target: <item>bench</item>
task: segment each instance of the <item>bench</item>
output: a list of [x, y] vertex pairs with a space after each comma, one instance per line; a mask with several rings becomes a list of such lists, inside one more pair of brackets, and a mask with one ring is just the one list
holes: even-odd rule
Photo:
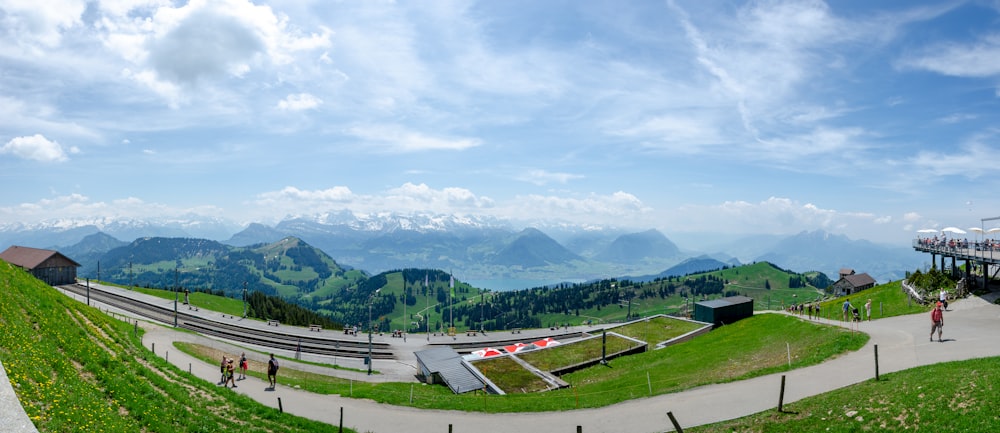
[[511, 332], [513, 334], [519, 334], [521, 333], [521, 329], [519, 328], [513, 328]]
[[477, 335], [477, 331], [473, 330], [467, 330], [466, 333], [467, 336], [475, 336]]
[[322, 330], [322, 326], [320, 325], [310, 324], [309, 326], [309, 330], [312, 331], [319, 332]]
[[268, 319], [267, 321], [267, 325], [269, 326], [273, 326], [278, 327], [280, 323], [278, 320]]

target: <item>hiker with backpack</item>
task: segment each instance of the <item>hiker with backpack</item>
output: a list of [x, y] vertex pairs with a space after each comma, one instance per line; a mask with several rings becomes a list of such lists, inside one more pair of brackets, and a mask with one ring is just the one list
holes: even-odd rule
[[268, 363], [267, 373], [270, 386], [270, 389], [274, 389], [276, 385], [276, 374], [279, 368], [278, 360], [276, 360], [273, 353], [271, 353]]

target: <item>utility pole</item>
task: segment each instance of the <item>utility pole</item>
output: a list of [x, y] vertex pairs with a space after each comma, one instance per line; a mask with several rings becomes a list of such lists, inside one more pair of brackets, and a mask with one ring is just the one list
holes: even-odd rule
[[243, 299], [243, 318], [247, 318], [247, 282], [245, 281], [243, 285], [242, 295]]
[[369, 300], [369, 315], [368, 338], [368, 357], [367, 361], [368, 365], [368, 369], [367, 373], [369, 376], [372, 375], [372, 363], [373, 365], [372, 352], [373, 329], [372, 322], [372, 305], [374, 301], [375, 296], [379, 293], [380, 289], [378, 289], [370, 295]]

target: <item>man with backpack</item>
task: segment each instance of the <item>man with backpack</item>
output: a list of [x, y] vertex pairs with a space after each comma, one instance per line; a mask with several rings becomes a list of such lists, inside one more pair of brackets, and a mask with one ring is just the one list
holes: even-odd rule
[[274, 389], [276, 385], [276, 374], [279, 368], [278, 360], [276, 360], [273, 353], [271, 353], [268, 363], [267, 373], [270, 386], [271, 389]]

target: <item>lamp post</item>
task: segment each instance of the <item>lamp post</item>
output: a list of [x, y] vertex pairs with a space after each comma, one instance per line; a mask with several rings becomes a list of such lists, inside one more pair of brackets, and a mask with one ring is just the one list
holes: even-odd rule
[[368, 342], [368, 369], [367, 373], [369, 376], [372, 375], [372, 365], [373, 361], [372, 356], [372, 342], [373, 338], [372, 317], [372, 307], [374, 300], [375, 296], [381, 291], [378, 289], [370, 295], [369, 300], [369, 311]]
[[179, 294], [178, 287], [178, 272], [179, 272], [178, 268], [175, 268], [175, 280], [174, 289], [175, 293], [174, 314], [174, 325], [175, 329], [178, 325], [178, 298]]
[[247, 282], [244, 282], [242, 291], [243, 305], [243, 318], [247, 318]]

